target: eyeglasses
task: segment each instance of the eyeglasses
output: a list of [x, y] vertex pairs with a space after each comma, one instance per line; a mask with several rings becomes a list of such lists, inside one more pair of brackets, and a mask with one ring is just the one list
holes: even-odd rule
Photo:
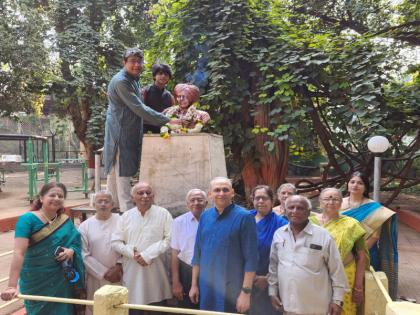
[[144, 64], [144, 60], [140, 59], [129, 59], [125, 62], [132, 64], [137, 64], [142, 65]]
[[225, 193], [229, 193], [230, 191], [230, 189], [225, 187], [226, 188], [215, 188], [212, 190], [214, 193], [218, 193], [222, 192]]
[[341, 203], [342, 201], [341, 199], [335, 198], [325, 198], [321, 199], [321, 201], [326, 203], [330, 201], [334, 203]]
[[265, 201], [269, 200], [271, 199], [267, 196], [257, 196], [253, 198], [255, 202], [256, 201], [260, 200]]
[[139, 196], [144, 196], [142, 195], [148, 196], [152, 195], [152, 192], [150, 191], [136, 191], [135, 194]]

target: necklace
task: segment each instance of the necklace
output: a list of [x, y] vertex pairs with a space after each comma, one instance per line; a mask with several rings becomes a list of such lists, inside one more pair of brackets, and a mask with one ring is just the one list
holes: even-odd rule
[[49, 218], [46, 214], [43, 209], [40, 209], [41, 216], [46, 220], [48, 224], [50, 224], [54, 222], [57, 217], [57, 213], [56, 212], [55, 216], [51, 221]]

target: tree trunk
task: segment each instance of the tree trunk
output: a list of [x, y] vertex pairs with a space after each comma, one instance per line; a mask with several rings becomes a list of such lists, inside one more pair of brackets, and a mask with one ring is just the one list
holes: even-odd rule
[[[276, 189], [283, 182], [287, 175], [288, 169], [288, 142], [275, 140], [264, 133], [256, 135], [255, 140], [255, 149], [245, 157], [243, 168], [241, 172], [246, 196], [249, 196], [252, 189], [259, 184], [264, 184]], [[254, 126], [258, 125], [261, 127], [269, 128], [269, 115], [270, 107], [265, 105], [257, 105], [254, 120]], [[274, 150], [270, 152], [264, 144], [268, 141], [274, 141]]]
[[86, 142], [87, 123], [90, 118], [89, 101], [89, 97], [84, 97], [80, 106], [75, 99], [70, 102], [67, 108], [72, 120], [75, 132], [78, 138], [83, 145], [86, 151], [85, 154], [85, 158], [87, 162], [93, 160], [94, 160], [94, 153], [95, 148], [93, 148], [90, 144]]

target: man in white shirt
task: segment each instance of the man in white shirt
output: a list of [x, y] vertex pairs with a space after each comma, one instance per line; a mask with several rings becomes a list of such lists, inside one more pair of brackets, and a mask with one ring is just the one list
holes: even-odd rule
[[[111, 236], [116, 227], [119, 220], [119, 215], [111, 213], [113, 206], [112, 195], [108, 192], [102, 191], [95, 194], [94, 199], [94, 205], [96, 209], [96, 214], [80, 224], [79, 231], [82, 238], [83, 249], [82, 253], [86, 271], [87, 299], [92, 300], [94, 295], [95, 291], [105, 284], [117, 284], [121, 281], [122, 273], [122, 267], [119, 260], [121, 256], [111, 249]], [[92, 314], [92, 308], [87, 306], [86, 314]]]
[[[111, 244], [112, 248], [123, 256], [122, 260], [123, 264], [123, 285], [127, 287], [129, 291], [129, 303], [142, 304], [164, 305], [166, 300], [172, 297], [167, 270], [164, 263], [164, 253], [169, 249], [171, 232], [172, 218], [171, 214], [165, 209], [159, 206], [153, 205], [154, 194], [149, 184], [144, 182], [139, 182], [132, 189], [132, 197], [136, 207], [125, 212], [121, 217], [116, 230], [112, 236], [112, 240]], [[140, 311], [130, 310], [130, 314], [150, 314], [145, 311]]]
[[194, 252], [194, 247], [199, 221], [201, 214], [208, 204], [205, 192], [199, 189], [191, 189], [186, 196], [187, 209], [191, 210], [175, 219], [172, 226], [171, 249], [172, 289], [173, 295], [177, 298], [179, 306], [185, 308], [198, 308], [198, 304], [191, 303], [188, 295], [191, 287], [192, 267], [191, 262]]
[[275, 232], [271, 249], [268, 281], [269, 285], [269, 292], [274, 308], [280, 311], [284, 310], [284, 315], [326, 315], [340, 315], [343, 302], [343, 297], [348, 288], [347, 282], [342, 261], [334, 240], [327, 231], [321, 227], [311, 224], [308, 219], [311, 207], [310, 201], [305, 197], [297, 195], [289, 197], [286, 201], [286, 214], [289, 220], [289, 224], [280, 228]]

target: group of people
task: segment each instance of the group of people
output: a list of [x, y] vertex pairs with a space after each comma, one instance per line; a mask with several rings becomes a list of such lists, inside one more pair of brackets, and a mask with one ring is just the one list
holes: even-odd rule
[[[200, 89], [190, 84], [177, 84], [174, 90], [175, 99], [165, 88], [172, 75], [168, 65], [157, 64], [152, 67], [154, 84], [141, 90], [138, 81], [143, 68], [143, 53], [137, 48], [128, 48], [123, 57], [123, 68], [112, 79], [108, 87], [108, 107], [105, 126], [104, 161], [107, 178], [107, 191], [98, 192], [94, 199], [96, 214], [85, 221], [77, 229], [64, 211], [65, 185], [58, 183], [49, 183], [42, 188], [33, 210], [21, 216], [16, 225], [14, 253], [11, 266], [8, 286], [1, 294], [2, 299], [11, 300], [19, 291], [25, 294], [64, 297], [82, 297], [85, 288], [88, 299], [92, 299], [95, 291], [104, 284], [119, 284], [128, 287], [130, 304], [167, 305], [167, 300], [175, 297], [180, 307], [255, 315], [286, 314], [355, 314], [364, 297], [364, 270], [371, 264], [377, 270], [384, 270], [388, 275], [391, 297], [396, 297], [398, 260], [395, 213], [368, 198], [369, 181], [362, 173], [353, 174], [348, 183], [349, 196], [344, 198], [336, 188], [325, 188], [320, 195], [320, 212], [311, 212], [312, 204], [307, 198], [297, 194], [296, 189], [290, 182], [279, 186], [276, 199], [270, 186], [261, 185], [254, 188], [251, 195], [253, 209], [247, 210], [233, 202], [235, 193], [229, 179], [220, 177], [211, 180], [207, 193], [199, 189], [191, 189], [186, 196], [187, 213], [173, 219], [167, 210], [154, 204], [154, 190], [147, 182], [140, 182], [131, 187], [131, 178], [139, 170], [143, 131], [156, 132], [155, 125], [162, 132], [199, 132], [210, 116], [196, 107]], [[74, 310], [71, 304], [25, 301], [27, 314], [74, 314], [82, 309]], [[130, 314], [149, 314], [144, 311], [130, 310]], [[123, 215], [111, 213], [116, 206]], [[209, 200], [214, 205], [206, 210]], [[279, 205], [274, 207], [277, 198]], [[143, 121], [149, 125], [144, 128]]]
[[[130, 303], [166, 306], [169, 299], [177, 298], [179, 307], [235, 313], [261, 314], [355, 314], [364, 297], [364, 272], [375, 260], [379, 269], [394, 264], [390, 280], [396, 278], [396, 259], [396, 251], [386, 256], [373, 254], [396, 246], [395, 232], [391, 229], [395, 216], [392, 211], [365, 197], [370, 185], [364, 174], [354, 173], [348, 183], [349, 197], [343, 198], [340, 189], [324, 188], [319, 197], [320, 211], [313, 211], [310, 200], [298, 194], [292, 184], [283, 184], [276, 193], [280, 208], [285, 211], [278, 214], [274, 211], [276, 198], [272, 189], [264, 185], [255, 186], [251, 195], [253, 210], [247, 210], [233, 202], [235, 192], [229, 179], [221, 177], [212, 180], [207, 193], [199, 189], [192, 189], [187, 193], [186, 204], [188, 211], [174, 219], [167, 210], [154, 204], [153, 188], [147, 183], [141, 181], [132, 187], [131, 196], [135, 206], [120, 215], [112, 212], [114, 206], [111, 194], [106, 191], [96, 192], [94, 200], [96, 214], [85, 221], [76, 229], [62, 209], [67, 188], [59, 183], [50, 183], [41, 188], [39, 200], [34, 204], [34, 210], [21, 216], [16, 225], [15, 246], [8, 287], [0, 296], [8, 301], [17, 295], [18, 277], [20, 293], [74, 298], [85, 287], [88, 299], [93, 299], [94, 292], [104, 284], [118, 284], [128, 287]], [[25, 301], [27, 314], [74, 314], [76, 310], [69, 304]], [[71, 268], [81, 276], [72, 282], [63, 266], [64, 261], [70, 262]], [[129, 314], [149, 314], [144, 312], [131, 310]], [[207, 208], [209, 198], [214, 207]], [[89, 306], [85, 312], [92, 314]], [[63, 248], [57, 255], [57, 248]]]

